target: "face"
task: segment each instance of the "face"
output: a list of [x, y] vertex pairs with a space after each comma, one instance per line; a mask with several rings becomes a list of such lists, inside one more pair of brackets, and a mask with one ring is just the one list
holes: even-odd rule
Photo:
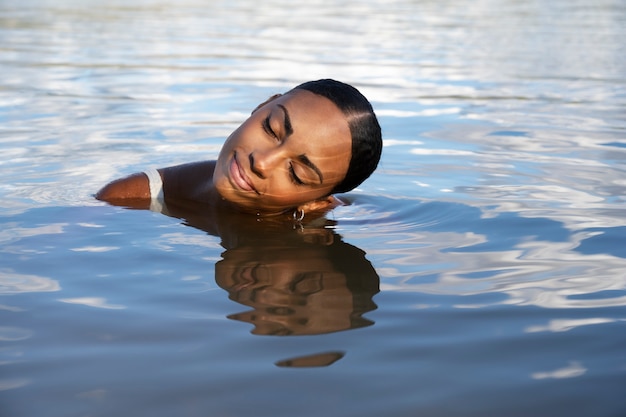
[[347, 120], [343, 113], [328, 99], [305, 90], [294, 90], [270, 101], [259, 108], [236, 130], [227, 139], [218, 158], [212, 182], [222, 197], [247, 211], [266, 213], [277, 213], [329, 195], [331, 191], [346, 175], [351, 156], [351, 135]]
[[228, 291], [230, 299], [253, 308], [253, 310], [235, 314], [228, 317], [255, 324], [254, 334], [317, 334], [350, 329], [353, 325], [351, 318], [354, 314], [353, 294], [348, 287], [346, 276], [334, 267], [322, 248], [314, 245], [285, 246], [271, 245], [261, 248], [255, 246], [238, 248], [227, 251], [222, 255], [224, 259], [215, 264], [215, 277], [218, 285]]

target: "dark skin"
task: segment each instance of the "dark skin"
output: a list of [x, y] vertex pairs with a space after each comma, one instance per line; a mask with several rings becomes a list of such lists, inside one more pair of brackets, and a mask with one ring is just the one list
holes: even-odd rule
[[[186, 207], [190, 211], [196, 210], [206, 212], [202, 207], [207, 206], [217, 208], [238, 210], [238, 207], [223, 199], [211, 184], [206, 172], [213, 172], [216, 161], [201, 161], [181, 165], [158, 169], [163, 182], [163, 190], [169, 202], [176, 202], [175, 206]], [[136, 173], [129, 176], [115, 180], [105, 186], [95, 195], [96, 199], [107, 202], [113, 205], [128, 207], [136, 209], [149, 209], [151, 200], [148, 176], [143, 173]], [[344, 203], [333, 196], [329, 196], [324, 199], [320, 200], [318, 206], [314, 203], [308, 205], [307, 217], [316, 217]]]
[[[304, 90], [293, 90], [287, 94], [274, 96], [258, 107], [246, 121], [227, 139], [217, 161], [204, 161], [160, 169], [165, 199], [169, 201], [186, 200], [213, 206], [235, 207], [244, 212], [268, 215], [284, 213], [295, 209], [308, 212], [327, 211], [340, 203], [330, 195], [334, 187], [342, 181], [347, 172], [351, 153], [351, 136], [346, 117], [330, 100]], [[117, 205], [145, 208], [150, 206], [150, 187], [148, 177], [142, 172], [111, 182], [96, 194], [96, 198]]]
[[[212, 173], [215, 167], [215, 161], [203, 161], [159, 169], [158, 171], [163, 181], [163, 193], [168, 196], [168, 200], [190, 200], [202, 204], [216, 204], [221, 198], [211, 185]], [[136, 173], [126, 177], [113, 181], [101, 189], [96, 195], [97, 200], [106, 201], [114, 205], [129, 206], [135, 208], [149, 208], [151, 200], [148, 177], [143, 173]]]

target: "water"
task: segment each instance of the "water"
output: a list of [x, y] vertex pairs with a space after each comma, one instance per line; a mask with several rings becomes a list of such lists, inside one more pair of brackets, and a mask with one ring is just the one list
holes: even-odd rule
[[[139, 415], [178, 416], [619, 416], [626, 415], [626, 57], [626, 3], [622, 0], [576, 1], [381, 1], [347, 2], [225, 1], [4, 1], [0, 3], [0, 175], [0, 416], [17, 417]], [[226, 215], [218, 218], [219, 231], [204, 216], [178, 212], [185, 220], [153, 212], [112, 207], [93, 200], [92, 194], [109, 180], [138, 170], [216, 157], [223, 140], [259, 102], [304, 80], [331, 77], [353, 83], [371, 99], [382, 124], [386, 147], [377, 173], [345, 198], [352, 202], [313, 222], [285, 224]]]

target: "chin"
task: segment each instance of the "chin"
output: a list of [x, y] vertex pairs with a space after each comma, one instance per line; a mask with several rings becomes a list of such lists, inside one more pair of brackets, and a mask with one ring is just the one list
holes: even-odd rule
[[246, 195], [242, 195], [239, 191], [233, 188], [227, 178], [224, 177], [219, 180], [215, 181], [214, 185], [216, 190], [222, 199], [235, 207], [238, 211], [251, 214], [268, 216], [281, 214], [292, 210], [294, 206], [283, 206], [269, 205], [254, 198], [250, 198], [248, 193], [243, 193]]
[[280, 207], [263, 205], [262, 203], [253, 203], [247, 200], [243, 201], [235, 199], [226, 199], [231, 203], [237, 207], [241, 212], [258, 215], [267, 216], [279, 215], [284, 213], [290, 209], [289, 207]]

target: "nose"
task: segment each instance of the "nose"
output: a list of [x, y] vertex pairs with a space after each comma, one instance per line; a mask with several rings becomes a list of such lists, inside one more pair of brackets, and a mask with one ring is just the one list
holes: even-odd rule
[[280, 163], [283, 159], [283, 152], [280, 147], [262, 151], [257, 151], [249, 153], [249, 158], [251, 171], [258, 177], [263, 179], [267, 178], [270, 173], [279, 166]]

